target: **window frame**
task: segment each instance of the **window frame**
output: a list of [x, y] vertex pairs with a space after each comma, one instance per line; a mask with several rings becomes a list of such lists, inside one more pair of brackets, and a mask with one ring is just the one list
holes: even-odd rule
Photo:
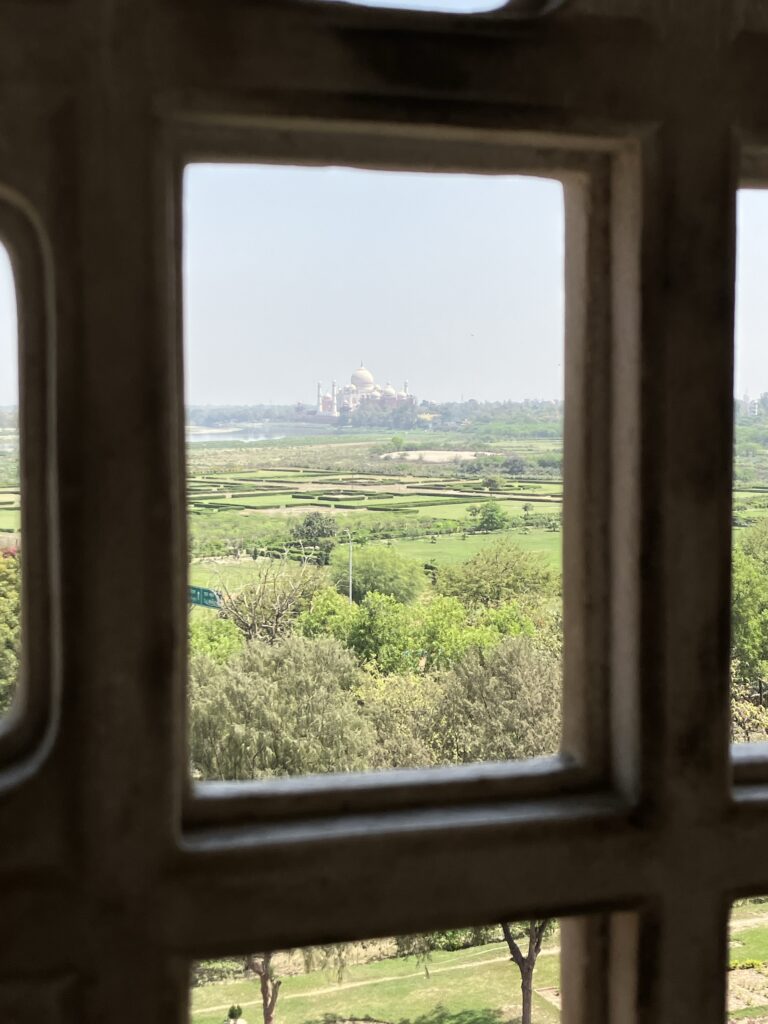
[[[161, 266], [176, 268], [167, 286], [171, 301], [177, 389], [176, 414], [183, 419], [176, 433], [177, 485], [184, 483], [183, 372], [183, 326], [180, 248], [183, 243], [182, 196], [184, 167], [196, 163], [262, 163], [504, 175], [523, 174], [560, 180], [564, 190], [566, 246], [564, 277], [566, 300], [565, 324], [564, 563], [564, 601], [565, 639], [562, 754], [533, 761], [231, 783], [185, 783], [184, 826], [196, 830], [216, 822], [265, 821], [435, 805], [445, 806], [606, 790], [615, 771], [609, 746], [610, 694], [609, 572], [613, 539], [607, 526], [615, 499], [608, 474], [612, 377], [611, 325], [601, 313], [610, 300], [612, 255], [607, 226], [612, 178], [635, 168], [626, 144], [602, 136], [562, 138], [526, 131], [356, 121], [266, 117], [214, 125], [190, 111], [164, 122], [162, 180], [173, 183], [162, 221], [174, 223]], [[186, 497], [175, 491], [176, 528], [186, 541]], [[186, 636], [186, 597], [176, 627]]]

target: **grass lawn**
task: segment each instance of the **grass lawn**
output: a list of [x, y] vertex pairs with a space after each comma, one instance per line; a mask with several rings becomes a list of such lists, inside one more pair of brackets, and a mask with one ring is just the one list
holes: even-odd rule
[[230, 589], [235, 589], [248, 583], [255, 571], [258, 563], [247, 557], [237, 561], [220, 562], [210, 561], [192, 563], [189, 567], [189, 583], [192, 585], [208, 587], [215, 589], [219, 586], [225, 586]]
[[[768, 959], [768, 904], [746, 903], [733, 908], [731, 916], [729, 955], [731, 961], [757, 960], [765, 963]], [[768, 1019], [768, 977], [763, 970], [736, 970], [729, 972], [729, 1019]]]
[[508, 537], [525, 550], [541, 552], [545, 555], [553, 568], [560, 569], [562, 561], [562, 537], [560, 533], [544, 530], [532, 530], [527, 533], [514, 532], [470, 535], [464, 541], [460, 535], [438, 536], [435, 543], [423, 538], [415, 540], [397, 539], [392, 541], [392, 547], [400, 553], [417, 560], [422, 563], [431, 562], [438, 564], [454, 564], [468, 559], [483, 549], [498, 542], [501, 537]]
[[[284, 978], [276, 1010], [278, 1024], [304, 1024], [321, 1020], [325, 1014], [335, 1014], [346, 1018], [371, 1016], [378, 1021], [429, 1024], [509, 1024], [520, 1017], [520, 977], [502, 943], [496, 943], [473, 949], [435, 955], [429, 965], [429, 976], [415, 960], [392, 959], [349, 967], [340, 983], [332, 973], [319, 971]], [[260, 1024], [261, 1006], [257, 980], [220, 982], [192, 990], [192, 1020], [197, 1024], [222, 1024], [231, 1003], [240, 1003], [247, 1024]], [[534, 989], [559, 989], [559, 954], [551, 944], [538, 961], [534, 983]], [[538, 1024], [553, 1024], [561, 1019], [558, 1008], [537, 992], [534, 997], [534, 1018]]]
[[20, 510], [6, 509], [0, 508], [0, 529], [16, 531], [20, 528]]
[[[508, 537], [525, 550], [540, 552], [545, 555], [553, 569], [560, 570], [562, 560], [562, 540], [561, 533], [543, 530], [532, 530], [528, 533], [513, 532], [508, 534], [501, 533], [469, 535], [465, 541], [458, 535], [438, 537], [435, 543], [423, 538], [414, 540], [396, 539], [391, 542], [392, 549], [423, 564], [429, 562], [446, 565], [465, 561], [483, 549], [498, 542], [503, 537]], [[232, 590], [247, 584], [258, 566], [251, 558], [244, 557], [237, 561], [205, 561], [192, 563], [189, 568], [189, 582], [193, 585], [215, 588], [224, 585]]]
[[[470, 519], [469, 509], [489, 500], [498, 501], [504, 512], [511, 516], [522, 516], [525, 511], [524, 507], [529, 501], [506, 495], [491, 498], [486, 495], [468, 499], [466, 503], [452, 503], [425, 505], [416, 509], [418, 516], [440, 519]], [[531, 499], [534, 513], [557, 514], [562, 510], [562, 502], [558, 496], [543, 496]]]
[[[739, 930], [737, 925], [731, 932], [731, 946], [729, 955], [731, 960], [741, 961], [746, 960], [753, 960], [768, 961], [768, 919], [765, 925], [750, 926]], [[768, 976], [766, 982], [766, 1001], [768, 1004]]]

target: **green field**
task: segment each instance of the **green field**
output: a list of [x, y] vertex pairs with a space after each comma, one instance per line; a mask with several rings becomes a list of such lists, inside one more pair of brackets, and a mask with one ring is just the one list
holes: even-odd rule
[[0, 530], [16, 531], [20, 529], [20, 511], [0, 508]]
[[731, 970], [728, 975], [729, 1001], [729, 1019], [750, 1019], [763, 1021], [768, 1019], [768, 904], [748, 902], [734, 908], [731, 920], [729, 957], [732, 965], [742, 964], [746, 961], [758, 961], [760, 966]]
[[[189, 447], [190, 473], [187, 487], [192, 559], [191, 582], [210, 586], [223, 579], [229, 588], [245, 582], [254, 568], [249, 556], [256, 550], [283, 551], [290, 543], [295, 525], [311, 511], [334, 517], [338, 543], [343, 543], [348, 530], [355, 544], [389, 542], [404, 554], [421, 563], [450, 563], [467, 559], [497, 539], [501, 530], [490, 534], [477, 529], [477, 513], [490, 502], [498, 503], [508, 531], [523, 548], [542, 551], [555, 569], [561, 567], [559, 524], [562, 511], [562, 481], [558, 478], [484, 474], [455, 462], [430, 461], [430, 450], [423, 461], [381, 460], [387, 436], [362, 434], [347, 442], [325, 436], [241, 445], [225, 441]], [[432, 455], [465, 447], [457, 435], [429, 435]], [[558, 452], [558, 441], [524, 441], [525, 451]], [[497, 448], [499, 459], [510, 454], [508, 444]]]
[[[328, 971], [285, 977], [279, 996], [277, 1018], [279, 1024], [305, 1024], [322, 1021], [325, 1015], [336, 1015], [345, 1020], [371, 1017], [378, 1021], [427, 1024], [492, 1024], [516, 1020], [520, 1011], [520, 977], [504, 945], [500, 943], [449, 953], [435, 953], [428, 965], [429, 973], [413, 959], [390, 959], [354, 966], [345, 971], [341, 983]], [[192, 990], [192, 1020], [198, 1024], [222, 1024], [231, 1003], [240, 1003], [247, 1024], [261, 1020], [261, 1006], [257, 980], [243, 980], [210, 985]], [[551, 942], [539, 959], [535, 976], [534, 1017], [537, 1024], [550, 1024], [561, 1019], [556, 1003], [559, 984], [559, 954]]]
[[[341, 979], [331, 970], [315, 970], [308, 973], [281, 974], [283, 981], [277, 1005], [276, 1024], [323, 1024], [324, 1019], [337, 1018], [344, 1021], [369, 1019], [396, 1024], [515, 1024], [520, 1014], [520, 978], [503, 943], [494, 943], [455, 952], [435, 952], [426, 967], [415, 960], [390, 958], [353, 964], [343, 971]], [[734, 970], [729, 973], [729, 1019], [765, 1019], [768, 1013], [768, 904], [744, 904], [734, 908], [730, 932], [731, 960], [758, 960], [765, 965], [760, 969]], [[232, 1003], [240, 1004], [247, 1024], [261, 1024], [261, 1003], [257, 979], [234, 979], [192, 989], [191, 1020], [197, 1024], [222, 1024]], [[546, 941], [534, 975], [534, 1024], [553, 1024], [561, 1019], [558, 1007], [560, 980], [559, 936], [557, 932]], [[292, 969], [296, 971], [297, 958], [291, 959]], [[361, 959], [359, 953], [350, 955], [350, 959]]]
[[231, 591], [247, 585], [257, 571], [257, 562], [250, 558], [245, 557], [239, 560], [215, 561], [206, 561], [191, 563], [189, 571], [189, 581], [191, 585], [210, 587], [215, 589], [225, 585]]
[[460, 535], [438, 536], [433, 544], [430, 539], [402, 540], [398, 539], [391, 541], [392, 545], [397, 551], [423, 563], [453, 564], [466, 560], [485, 548], [498, 542], [501, 537], [507, 537], [524, 549], [543, 553], [554, 568], [560, 569], [562, 560], [562, 538], [559, 532], [540, 530], [532, 530], [527, 533], [518, 532], [467, 535], [465, 540]]
[[[431, 563], [442, 565], [454, 564], [470, 558], [479, 551], [498, 542], [500, 538], [505, 537], [527, 550], [541, 552], [553, 567], [559, 570], [562, 561], [561, 536], [559, 532], [532, 530], [528, 533], [516, 532], [468, 535], [464, 540], [460, 535], [438, 536], [433, 543], [428, 537], [414, 540], [396, 539], [386, 543], [394, 550], [422, 564]], [[232, 590], [245, 586], [257, 571], [259, 563], [248, 557], [237, 559], [196, 561], [190, 565], [189, 580], [191, 584], [216, 588], [223, 585]]]

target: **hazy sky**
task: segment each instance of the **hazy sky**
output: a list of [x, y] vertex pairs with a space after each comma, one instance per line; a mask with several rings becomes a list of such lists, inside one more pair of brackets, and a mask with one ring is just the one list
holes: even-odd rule
[[[314, 401], [316, 380], [345, 382], [362, 359], [379, 381], [400, 385], [406, 377], [417, 396], [431, 399], [557, 397], [562, 394], [563, 244], [562, 195], [559, 184], [535, 179], [400, 174], [334, 169], [198, 166], [187, 171], [185, 265], [188, 402], [196, 404]], [[768, 190], [739, 193], [737, 296], [737, 360], [735, 394], [768, 392]], [[7, 254], [0, 246], [0, 405], [16, 404], [16, 334], [12, 279]]]
[[556, 397], [562, 393], [563, 271], [563, 203], [560, 183], [534, 179], [376, 172], [355, 169], [197, 166], [186, 171], [185, 304], [189, 403], [314, 400], [317, 380], [345, 382], [362, 360], [379, 382], [400, 385], [406, 377], [414, 394], [428, 399]]

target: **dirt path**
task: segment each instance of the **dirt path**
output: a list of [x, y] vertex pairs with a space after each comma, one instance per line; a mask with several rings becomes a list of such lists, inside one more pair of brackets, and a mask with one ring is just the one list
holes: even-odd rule
[[731, 932], [734, 933], [744, 929], [761, 925], [765, 925], [768, 926], [768, 913], [767, 913], [759, 917], [754, 917], [738, 919], [734, 920], [731, 924]]
[[[412, 973], [351, 982], [343, 982], [332, 987], [328, 986], [299, 993], [282, 995], [281, 1000], [314, 997], [345, 990], [416, 978], [424, 976], [424, 969]], [[484, 960], [478, 960], [466, 963], [433, 968], [429, 969], [429, 976], [454, 971], [493, 964], [510, 960], [509, 954]], [[192, 1015], [215, 1012], [226, 1011], [232, 1003], [200, 1008], [193, 1010]], [[558, 955], [560, 947], [542, 950], [540, 957]], [[242, 1008], [261, 1004], [261, 999], [238, 1003]]]

